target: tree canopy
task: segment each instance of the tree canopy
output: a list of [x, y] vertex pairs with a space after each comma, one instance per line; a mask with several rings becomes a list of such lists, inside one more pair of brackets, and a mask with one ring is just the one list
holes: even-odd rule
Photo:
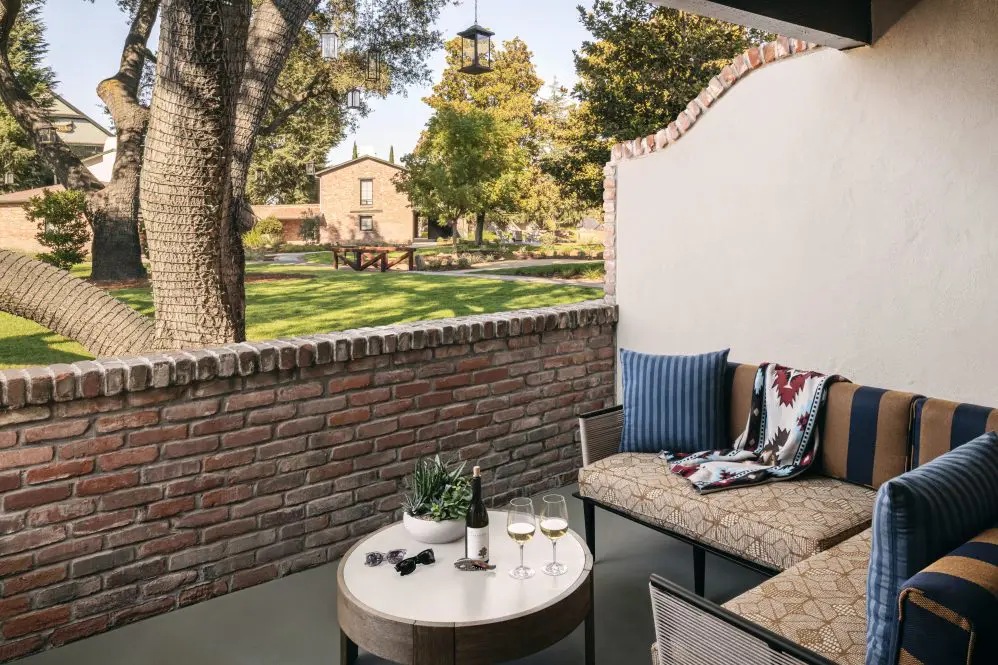
[[612, 143], [654, 133], [668, 125], [730, 60], [764, 37], [746, 28], [668, 8], [654, 6], [643, 0], [595, 0], [590, 10], [579, 6], [580, 21], [595, 39], [585, 41], [574, 57], [579, 80], [573, 92], [578, 102], [559, 131], [559, 140], [566, 147], [545, 161], [545, 170], [588, 205], [599, 206], [602, 202], [602, 172]]

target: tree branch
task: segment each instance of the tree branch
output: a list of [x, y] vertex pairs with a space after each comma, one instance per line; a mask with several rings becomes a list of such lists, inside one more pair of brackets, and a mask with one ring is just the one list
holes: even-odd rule
[[9, 59], [10, 38], [13, 27], [22, 6], [21, 0], [0, 0], [0, 97], [15, 120], [28, 137], [34, 149], [67, 188], [89, 192], [100, 190], [104, 186], [90, 172], [55, 132], [47, 132], [54, 140], [50, 142], [42, 142], [42, 131], [51, 128], [46, 111], [18, 82]]
[[279, 90], [275, 90], [274, 95], [279, 96], [288, 102], [288, 107], [276, 113], [272, 121], [258, 129], [258, 137], [270, 136], [282, 127], [286, 122], [300, 111], [302, 107], [317, 96], [319, 91], [319, 85], [326, 77], [324, 69], [317, 72], [303, 93], [294, 97], [283, 93]]

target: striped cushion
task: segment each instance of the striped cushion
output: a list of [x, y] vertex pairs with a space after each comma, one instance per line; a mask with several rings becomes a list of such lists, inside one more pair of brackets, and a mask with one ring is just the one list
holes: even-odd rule
[[665, 450], [692, 452], [726, 447], [727, 417], [724, 402], [724, 382], [728, 350], [696, 356], [660, 356], [635, 352], [621, 349], [624, 419], [620, 452], [657, 452]]
[[832, 385], [829, 390], [821, 442], [822, 456], [822, 472], [826, 475], [875, 488], [905, 471], [906, 467], [911, 411], [915, 395], [909, 393], [892, 391], [840, 382]]
[[915, 404], [912, 440], [912, 468], [928, 462], [944, 453], [989, 431], [998, 431], [998, 410], [970, 404], [952, 402], [943, 400], [921, 398]]
[[998, 663], [998, 528], [991, 528], [937, 561], [905, 583], [900, 595], [899, 637], [900, 663], [922, 663], [929, 665], [955, 663], [970, 664]]
[[879, 490], [874, 507], [872, 552], [867, 583], [867, 664], [872, 665], [887, 662], [887, 656], [896, 651], [892, 642], [898, 618], [898, 595], [905, 581], [970, 538], [998, 522], [998, 434], [988, 433], [916, 469], [886, 482]]

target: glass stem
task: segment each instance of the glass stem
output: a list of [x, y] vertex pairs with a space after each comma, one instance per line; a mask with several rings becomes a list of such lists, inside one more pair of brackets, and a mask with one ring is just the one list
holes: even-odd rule
[[520, 547], [520, 569], [524, 568], [524, 546], [521, 542]]
[[557, 540], [552, 540], [553, 556], [553, 563], [557, 564]]

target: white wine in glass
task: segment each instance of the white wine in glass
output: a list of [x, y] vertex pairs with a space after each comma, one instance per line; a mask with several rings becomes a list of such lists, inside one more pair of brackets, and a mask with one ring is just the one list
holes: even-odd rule
[[519, 498], [511, 500], [507, 513], [507, 533], [520, 547], [520, 565], [509, 571], [510, 576], [516, 579], [525, 580], [534, 576], [534, 570], [524, 565], [524, 544], [531, 540], [536, 530], [536, 521], [532, 501], [528, 498]]
[[545, 495], [542, 500], [543, 504], [540, 520], [540, 528], [542, 533], [552, 541], [553, 560], [542, 568], [542, 572], [551, 576], [559, 576], [567, 573], [567, 566], [557, 561], [557, 541], [568, 533], [568, 517], [567, 504], [563, 496], [557, 495]]

